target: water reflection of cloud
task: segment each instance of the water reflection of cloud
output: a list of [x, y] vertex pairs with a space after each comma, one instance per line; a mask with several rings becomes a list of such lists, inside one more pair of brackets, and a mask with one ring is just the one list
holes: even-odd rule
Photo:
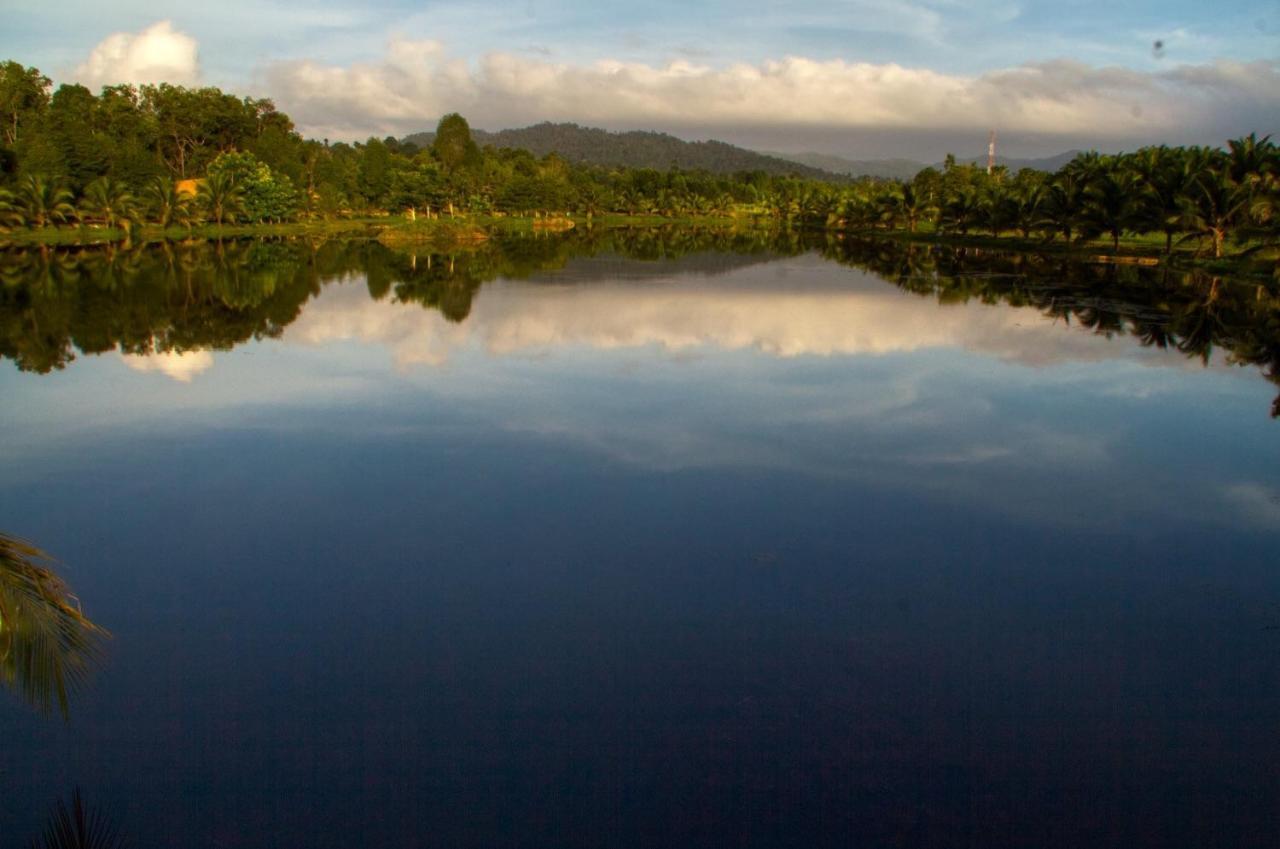
[[122, 359], [130, 369], [141, 372], [159, 372], [179, 382], [188, 383], [197, 375], [211, 368], [214, 362], [212, 354], [207, 351], [173, 352], [145, 354], [123, 354]]
[[[311, 305], [285, 335], [291, 341], [317, 345], [345, 338], [387, 346], [399, 367], [443, 364], [459, 349], [475, 346], [494, 354], [527, 356], [576, 347], [610, 350], [655, 346], [677, 357], [707, 347], [728, 351], [754, 351], [775, 357], [879, 355], [955, 347], [1030, 366], [1131, 356], [1169, 365], [1186, 365], [1184, 359], [1141, 348], [1129, 339], [1109, 344], [1090, 332], [1047, 319], [1035, 309], [981, 304], [941, 304], [930, 298], [913, 297], [856, 272], [823, 265], [824, 275], [792, 274], [781, 284], [776, 277], [779, 267], [806, 273], [817, 260], [804, 257], [711, 279], [655, 279], [644, 283], [605, 281], [575, 286], [498, 282], [484, 287], [465, 322], [452, 325], [436, 312], [390, 302], [373, 302], [356, 286], [333, 287]], [[845, 287], [831, 285], [831, 277], [849, 281]]]
[[1245, 516], [1249, 521], [1269, 527], [1280, 527], [1280, 492], [1270, 487], [1254, 482], [1241, 482], [1224, 487], [1223, 493], [1228, 502]]

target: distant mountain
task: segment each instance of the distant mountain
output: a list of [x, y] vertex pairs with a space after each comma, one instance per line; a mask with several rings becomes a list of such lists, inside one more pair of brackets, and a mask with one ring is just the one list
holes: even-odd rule
[[[842, 178], [832, 172], [797, 161], [764, 154], [718, 141], [688, 142], [664, 133], [642, 131], [614, 132], [567, 123], [546, 123], [523, 128], [489, 132], [473, 129], [472, 136], [478, 145], [527, 150], [539, 157], [554, 152], [570, 162], [606, 166], [644, 167], [665, 170], [674, 167], [690, 170], [700, 169], [715, 173], [726, 174], [742, 171], [759, 171], [778, 176], [792, 175], [820, 180], [837, 181]], [[434, 140], [434, 132], [420, 132], [405, 137], [402, 141], [427, 146]]]
[[[1073, 159], [1083, 151], [1077, 150], [1072, 150], [1048, 157], [1038, 158], [1010, 158], [997, 155], [996, 160], [997, 165], [1003, 165], [1011, 172], [1015, 173], [1019, 170], [1026, 168], [1050, 172], [1054, 172]], [[976, 157], [957, 159], [959, 164], [973, 164], [985, 167], [988, 157], [984, 154]], [[943, 163], [936, 163], [934, 167], [941, 168]]]
[[[925, 167], [926, 163], [898, 158], [871, 160], [855, 160], [833, 155], [814, 153], [791, 154], [772, 152], [771, 156], [786, 159], [841, 175], [887, 179], [908, 180]], [[996, 162], [1015, 173], [1025, 167], [1053, 173], [1081, 152], [1073, 150], [1043, 158], [1011, 158], [997, 155]], [[958, 163], [985, 166], [987, 159], [985, 155], [957, 159]], [[931, 166], [941, 170], [944, 164], [938, 161]]]
[[791, 154], [768, 151], [768, 155], [789, 160], [833, 173], [855, 177], [868, 177], [905, 180], [909, 179], [926, 166], [922, 162], [901, 158], [870, 160], [855, 160], [833, 155], [810, 152]]

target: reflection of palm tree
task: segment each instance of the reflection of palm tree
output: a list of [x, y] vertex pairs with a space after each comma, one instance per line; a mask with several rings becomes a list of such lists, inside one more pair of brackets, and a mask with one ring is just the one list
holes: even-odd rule
[[120, 833], [118, 828], [101, 808], [86, 808], [78, 787], [73, 792], [70, 808], [62, 800], [58, 801], [40, 839], [31, 841], [31, 849], [126, 849], [130, 844]]
[[78, 601], [49, 566], [50, 557], [26, 542], [0, 534], [0, 681], [13, 688], [32, 705], [45, 712], [51, 709], [55, 701], [65, 717], [68, 712], [68, 693], [82, 684], [101, 654], [101, 639], [108, 634], [82, 614]]

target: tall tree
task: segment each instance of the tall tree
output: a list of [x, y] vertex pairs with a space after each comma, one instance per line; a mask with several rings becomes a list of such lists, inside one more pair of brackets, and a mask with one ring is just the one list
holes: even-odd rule
[[34, 67], [25, 68], [15, 61], [9, 60], [0, 64], [0, 134], [6, 146], [14, 146], [18, 144], [24, 125], [28, 123], [48, 105], [51, 81]]
[[455, 171], [475, 161], [478, 157], [478, 149], [472, 137], [469, 125], [465, 118], [457, 113], [452, 113], [440, 118], [431, 151], [448, 171]]

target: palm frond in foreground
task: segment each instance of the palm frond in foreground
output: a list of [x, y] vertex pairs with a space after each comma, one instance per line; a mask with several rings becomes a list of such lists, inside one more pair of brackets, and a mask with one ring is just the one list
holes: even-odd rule
[[102, 655], [102, 640], [109, 634], [84, 616], [77, 600], [60, 577], [52, 570], [50, 557], [30, 544], [0, 533], [0, 683], [10, 687], [36, 708], [47, 713], [56, 703], [64, 718], [68, 713], [68, 694], [81, 686]]

